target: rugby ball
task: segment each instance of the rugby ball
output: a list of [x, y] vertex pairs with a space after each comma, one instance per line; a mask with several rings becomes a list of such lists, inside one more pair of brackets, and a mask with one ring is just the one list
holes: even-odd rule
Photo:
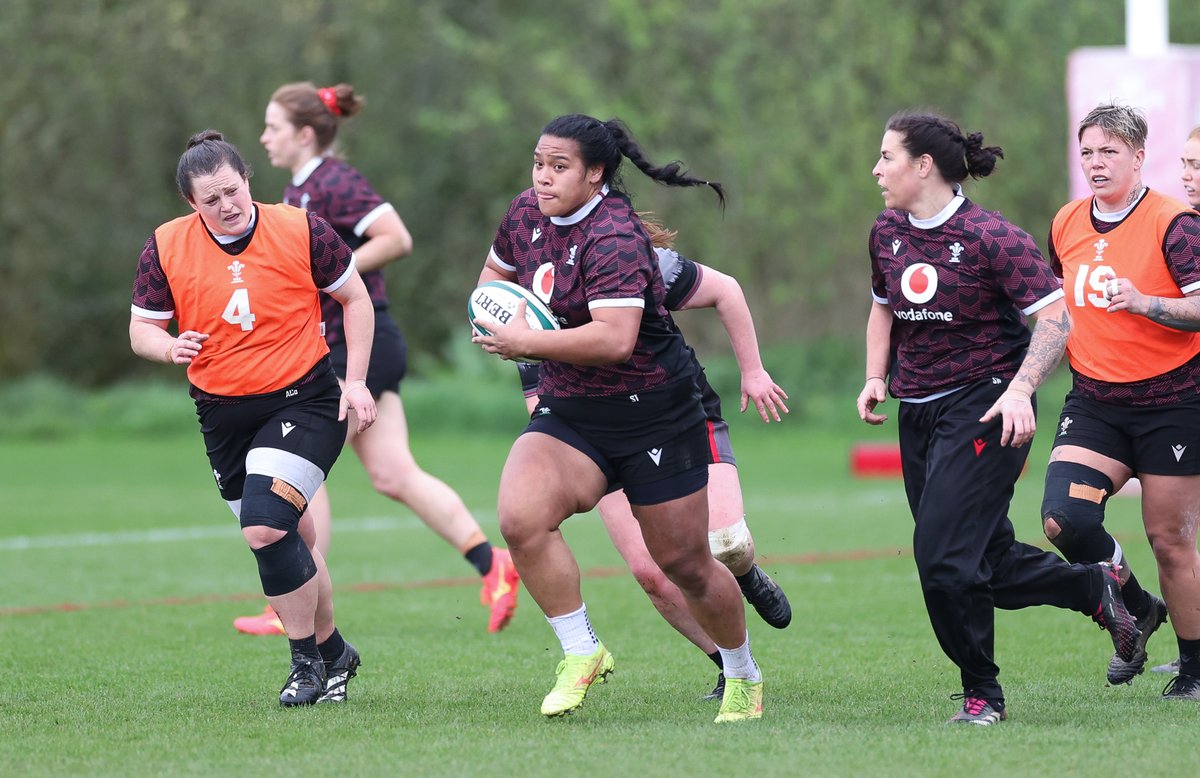
[[[502, 280], [493, 280], [484, 283], [475, 289], [469, 298], [467, 307], [468, 319], [475, 333], [481, 335], [491, 335], [487, 329], [474, 323], [476, 319], [507, 324], [517, 312], [519, 302], [523, 300], [526, 304], [525, 319], [532, 330], [560, 330], [559, 323], [550, 310], [534, 293], [515, 283]], [[535, 363], [541, 360], [534, 358], [523, 358], [515, 361]]]

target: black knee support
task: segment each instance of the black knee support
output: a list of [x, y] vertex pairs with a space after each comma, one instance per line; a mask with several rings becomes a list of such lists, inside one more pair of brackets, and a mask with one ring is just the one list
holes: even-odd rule
[[240, 512], [240, 523], [243, 528], [250, 526], [267, 526], [287, 532], [296, 530], [301, 516], [307, 506], [307, 501], [300, 491], [282, 479], [256, 474], [246, 476]]
[[264, 594], [268, 596], [276, 596], [293, 592], [314, 577], [316, 573], [315, 561], [309, 549], [297, 531], [291, 530], [279, 540], [266, 546], [252, 550], [258, 563], [260, 577]]
[[1060, 530], [1058, 535], [1049, 539], [1070, 562], [1098, 562], [1112, 557], [1116, 547], [1115, 542], [1103, 527], [1105, 503], [1114, 490], [1111, 479], [1096, 469], [1075, 462], [1055, 461], [1047, 466], [1043, 501], [1041, 509], [1043, 523], [1052, 518]]

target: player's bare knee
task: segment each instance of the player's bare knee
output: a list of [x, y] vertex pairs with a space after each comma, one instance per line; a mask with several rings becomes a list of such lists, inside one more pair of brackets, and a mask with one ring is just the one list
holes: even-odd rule
[[729, 527], [708, 532], [709, 547], [713, 557], [735, 573], [745, 573], [753, 563], [755, 552], [752, 537], [744, 518]]
[[502, 506], [498, 512], [499, 529], [506, 545], [510, 550], [517, 549], [526, 550], [537, 549], [549, 539], [554, 527], [545, 521], [532, 514], [521, 511], [505, 510]]
[[251, 525], [242, 528], [242, 534], [248, 545], [253, 550], [266, 546], [279, 540], [286, 532], [282, 530], [262, 525]]
[[394, 501], [408, 505], [408, 495], [413, 479], [405, 477], [402, 473], [394, 470], [368, 472], [372, 487], [377, 493]]
[[1173, 578], [1180, 574], [1190, 577], [1200, 572], [1195, 565], [1197, 561], [1195, 539], [1186, 537], [1179, 532], [1165, 531], [1147, 531], [1147, 538], [1161, 575], [1166, 578]]
[[666, 593], [671, 585], [666, 576], [657, 565], [650, 563], [643, 565], [631, 565], [630, 570], [640, 587], [652, 598], [661, 600], [666, 598]]
[[1043, 516], [1043, 528], [1045, 536], [1050, 540], [1053, 541], [1058, 537], [1061, 532], [1061, 528], [1053, 516]]
[[711, 564], [711, 560], [699, 559], [693, 555], [673, 554], [655, 560], [668, 580], [680, 589], [695, 596], [706, 588], [709, 573], [707, 566]]

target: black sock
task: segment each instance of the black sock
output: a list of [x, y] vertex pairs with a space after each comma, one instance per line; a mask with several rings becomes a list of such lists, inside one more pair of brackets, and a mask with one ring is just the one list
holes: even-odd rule
[[1150, 601], [1148, 594], [1140, 585], [1132, 571], [1128, 580], [1121, 585], [1122, 597], [1128, 611], [1137, 619], [1143, 619], [1149, 611]]
[[464, 556], [469, 563], [476, 568], [481, 577], [486, 576], [491, 570], [493, 558], [492, 547], [489, 541], [486, 540], [468, 550]]
[[719, 651], [715, 651], [707, 656], [714, 662], [717, 667], [723, 671], [723, 659]]
[[317, 646], [315, 634], [305, 638], [297, 639], [288, 638], [293, 662], [300, 659], [313, 660], [320, 659], [321, 655]]
[[345, 648], [345, 642], [336, 626], [331, 635], [324, 642], [320, 643], [317, 647], [324, 662], [327, 666], [332, 665], [340, 658]]
[[1180, 659], [1180, 674], [1195, 677], [1200, 677], [1200, 639], [1196, 640], [1186, 640], [1177, 637], [1177, 642], [1179, 647]]

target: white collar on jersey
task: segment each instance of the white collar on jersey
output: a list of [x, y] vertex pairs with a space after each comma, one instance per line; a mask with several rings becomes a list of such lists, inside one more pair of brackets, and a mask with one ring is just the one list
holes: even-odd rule
[[302, 186], [317, 168], [325, 161], [326, 157], [322, 156], [318, 156], [311, 159], [294, 174], [291, 181], [292, 185], [297, 187]]
[[251, 218], [247, 227], [241, 234], [236, 235], [216, 234], [210, 233], [219, 244], [224, 245], [231, 244], [243, 239], [253, 231], [256, 222], [257, 212], [257, 207], [255, 206], [252, 211]]
[[965, 200], [960, 183], [953, 183], [954, 198], [937, 214], [927, 219], [917, 219], [909, 212], [908, 219], [911, 225], [919, 229], [927, 230], [936, 228], [942, 225], [952, 217], [957, 211]]
[[573, 214], [567, 217], [550, 217], [552, 223], [559, 226], [569, 226], [577, 223], [586, 217], [600, 202], [609, 192], [609, 188], [606, 183], [595, 196]]
[[1093, 196], [1092, 211], [1095, 218], [1100, 221], [1113, 223], [1123, 221], [1138, 203], [1145, 197], [1148, 192], [1148, 187], [1143, 186], [1140, 193], [1128, 207], [1117, 212], [1111, 213], [1102, 213], [1097, 210], [1097, 201]]

